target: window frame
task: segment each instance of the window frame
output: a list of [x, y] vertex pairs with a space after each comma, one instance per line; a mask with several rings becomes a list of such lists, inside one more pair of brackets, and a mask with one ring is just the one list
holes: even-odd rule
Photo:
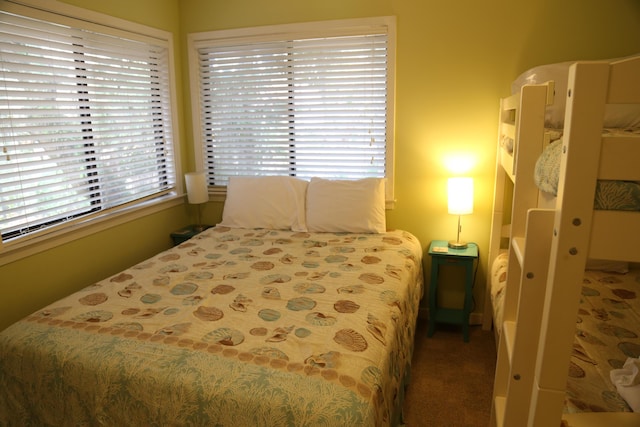
[[[396, 50], [396, 16], [377, 17], [300, 23], [191, 33], [187, 35], [192, 124], [196, 169], [206, 171], [202, 133], [201, 102], [201, 85], [199, 73], [199, 61], [198, 48], [213, 45], [278, 41], [287, 38], [313, 38], [386, 33], [388, 38], [387, 53], [387, 77], [386, 134], [385, 173], [386, 209], [393, 209], [395, 205], [394, 177], [395, 131], [395, 72]], [[212, 200], [223, 201], [226, 195], [226, 186], [210, 186]]]
[[166, 46], [168, 58], [168, 90], [169, 114], [171, 122], [170, 131], [173, 154], [166, 160], [172, 160], [173, 178], [174, 185], [157, 196], [149, 196], [123, 204], [113, 208], [87, 215], [71, 220], [3, 242], [0, 237], [0, 266], [5, 264], [92, 234], [183, 203], [181, 161], [180, 162], [179, 126], [177, 106], [173, 33], [122, 19], [51, 0], [0, 0], [0, 5], [4, 11], [42, 20], [91, 30], [106, 34], [117, 35], [130, 39], [145, 40]]

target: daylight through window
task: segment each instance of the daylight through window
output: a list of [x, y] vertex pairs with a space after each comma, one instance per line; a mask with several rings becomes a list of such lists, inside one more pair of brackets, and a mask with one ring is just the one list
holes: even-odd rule
[[190, 47], [194, 108], [197, 157], [203, 169], [207, 171], [210, 185], [224, 186], [231, 175], [288, 175], [306, 179], [313, 177], [348, 179], [368, 177], [387, 177], [387, 187], [392, 186], [393, 126], [393, 20], [384, 19], [337, 22], [243, 30], [242, 34], [225, 32], [190, 34]]
[[136, 35], [129, 38], [121, 31], [99, 32], [96, 25], [61, 17], [56, 22], [0, 11], [0, 227], [4, 241], [100, 213], [165, 194], [175, 187], [169, 80], [169, 49], [167, 43]]

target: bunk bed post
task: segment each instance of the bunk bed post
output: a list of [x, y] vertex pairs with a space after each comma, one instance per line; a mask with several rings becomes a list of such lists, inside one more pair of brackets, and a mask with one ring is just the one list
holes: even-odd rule
[[[492, 426], [516, 426], [539, 427], [566, 425], [573, 427], [616, 426], [640, 426], [640, 414], [631, 412], [562, 413], [567, 399], [567, 381], [577, 328], [577, 319], [587, 258], [640, 263], [637, 242], [640, 238], [639, 212], [595, 210], [594, 203], [598, 180], [621, 181], [640, 181], [640, 169], [636, 166], [640, 155], [639, 139], [633, 130], [603, 132], [605, 123], [612, 123], [605, 113], [608, 104], [631, 104], [640, 108], [640, 55], [612, 62], [577, 62], [570, 66], [562, 143], [560, 160], [558, 193], [555, 199], [538, 192], [533, 177], [536, 162], [551, 134], [543, 128], [546, 105], [539, 102], [536, 87], [546, 87], [548, 96], [554, 84], [523, 85], [520, 94], [504, 98], [501, 103], [499, 137], [510, 134], [515, 140], [515, 153], [510, 164], [503, 149], [498, 154], [501, 167], [496, 168], [496, 191], [504, 189], [504, 180], [508, 177], [514, 182], [508, 265], [500, 264], [501, 269], [507, 268], [506, 282], [503, 289], [503, 320], [494, 322], [503, 329], [499, 340], [491, 422]], [[502, 206], [494, 206], [490, 254], [497, 254], [500, 247], [496, 226], [504, 220]], [[517, 118], [508, 124], [503, 117], [508, 108]], [[616, 409], [616, 403], [602, 395], [605, 408]], [[576, 399], [575, 408], [599, 407]], [[625, 199], [625, 209], [637, 206]], [[616, 359], [629, 353], [621, 348]], [[614, 195], [598, 195], [599, 202]], [[577, 346], [588, 342], [578, 337]], [[494, 202], [505, 201], [494, 195]]]
[[[497, 145], [495, 171], [494, 175], [495, 179], [494, 185], [492, 221], [491, 225], [489, 243], [489, 253], [487, 259], [487, 265], [486, 269], [487, 275], [485, 294], [485, 304], [483, 312], [483, 330], [490, 330], [492, 325], [493, 315], [491, 297], [491, 289], [490, 285], [492, 278], [492, 262], [497, 256], [500, 250], [502, 237], [505, 237], [504, 228], [504, 218], [506, 177], [502, 170], [500, 159], [501, 133], [502, 112], [504, 111], [504, 102], [501, 98], [498, 130], [498, 141]], [[496, 335], [496, 344], [498, 338]]]
[[[558, 193], [551, 245], [550, 260], [535, 373], [535, 384], [529, 412], [528, 426], [543, 426], [558, 425], [562, 413], [570, 358], [576, 327], [576, 316], [581, 293], [583, 275], [589, 250], [592, 215], [601, 144], [601, 137], [608, 82], [609, 65], [605, 63], [577, 63], [571, 66], [569, 75], [563, 146]], [[573, 144], [580, 144], [580, 149], [570, 150]]]

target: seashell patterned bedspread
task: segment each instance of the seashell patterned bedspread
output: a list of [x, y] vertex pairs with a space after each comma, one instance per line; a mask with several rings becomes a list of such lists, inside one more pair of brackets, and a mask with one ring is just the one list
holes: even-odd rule
[[[632, 410], [617, 391], [610, 378], [611, 369], [620, 369], [629, 357], [640, 358], [640, 269], [635, 268], [624, 274], [604, 271], [590, 270], [585, 271], [577, 320], [577, 328], [569, 369], [564, 411], [568, 413], [583, 412], [628, 412]], [[501, 334], [499, 327], [502, 322], [506, 280], [507, 260], [506, 253], [501, 253], [492, 264], [491, 293], [495, 326]]]
[[611, 273], [603, 271], [585, 271], [580, 304], [577, 321], [576, 337], [570, 364], [566, 398], [566, 412], [610, 412], [631, 411], [630, 407], [618, 393], [610, 378], [611, 369], [621, 369], [627, 358], [640, 358], [640, 270], [634, 268], [625, 274]]
[[378, 426], [398, 424], [405, 381], [410, 365], [418, 306], [423, 290], [421, 250], [419, 241], [410, 233], [398, 230], [382, 234], [306, 233], [288, 231], [233, 229], [218, 226], [131, 268], [73, 294], [20, 321], [0, 333], [0, 425], [207, 425], [232, 426], [341, 425]]

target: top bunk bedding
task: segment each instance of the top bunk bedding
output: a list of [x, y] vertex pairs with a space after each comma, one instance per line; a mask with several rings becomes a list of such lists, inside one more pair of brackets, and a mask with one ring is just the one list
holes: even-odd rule
[[[569, 68], [574, 62], [564, 62], [535, 67], [521, 74], [512, 84], [512, 93], [518, 93], [524, 85], [541, 84], [552, 81], [555, 95], [552, 103], [546, 106], [544, 118], [544, 148], [535, 165], [534, 181], [541, 191], [555, 197], [558, 190], [564, 121]], [[594, 201], [594, 210], [613, 210], [640, 211], [640, 181], [626, 180], [598, 180], [596, 187], [596, 195]], [[640, 137], [640, 104], [608, 104], [605, 108], [602, 137]], [[514, 140], [503, 135], [501, 142], [502, 149], [512, 155]], [[602, 62], [617, 61], [613, 59]]]
[[[613, 210], [640, 211], [640, 181], [606, 180], [598, 180], [596, 184], [596, 191], [594, 201], [594, 210]], [[554, 132], [558, 137], [545, 147], [535, 165], [534, 180], [540, 190], [553, 196], [557, 196], [560, 171], [560, 165], [563, 141], [561, 132]], [[603, 136], [617, 137], [634, 136], [640, 137], [640, 128], [636, 129], [604, 129]]]
[[[525, 71], [512, 82], [511, 89], [512, 94], [518, 93], [524, 85], [535, 84], [542, 84], [550, 81], [554, 82], [555, 101], [546, 107], [544, 120], [545, 128], [558, 130], [563, 129], [564, 125], [569, 70], [574, 61], [568, 61], [559, 63], [538, 66]], [[640, 129], [640, 105], [634, 104], [611, 104], [606, 106], [604, 120], [604, 127], [612, 129]], [[637, 54], [629, 57], [611, 59], [600, 61], [589, 61], [592, 62], [604, 62], [608, 63], [624, 59], [636, 58]]]
[[0, 333], [0, 424], [60, 425], [73, 420], [73, 424], [142, 425], [390, 425], [396, 422], [411, 357], [418, 307], [422, 293], [421, 248], [418, 240], [406, 231], [391, 231], [378, 234], [297, 232], [289, 230], [231, 228], [218, 225], [179, 245], [46, 307]]

